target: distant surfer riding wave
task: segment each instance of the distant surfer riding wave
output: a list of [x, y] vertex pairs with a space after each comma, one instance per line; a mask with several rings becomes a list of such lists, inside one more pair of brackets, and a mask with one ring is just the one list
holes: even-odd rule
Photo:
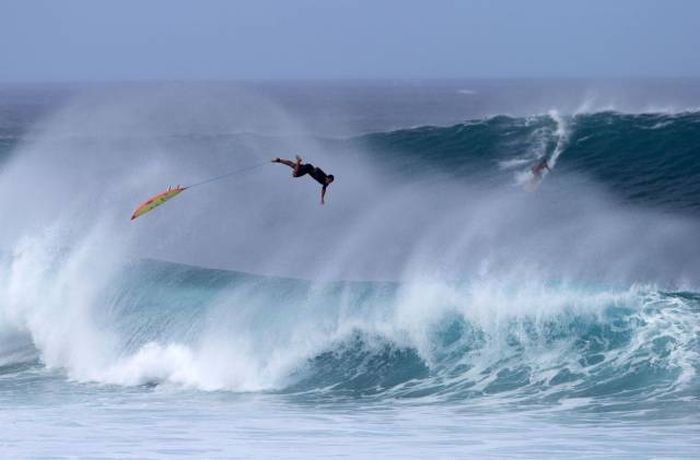
[[529, 179], [524, 185], [524, 189], [529, 192], [535, 192], [542, 181], [545, 174], [545, 169], [547, 172], [551, 172], [551, 169], [549, 165], [549, 160], [547, 157], [543, 157], [530, 167], [529, 173]]
[[537, 179], [541, 179], [543, 175], [544, 170], [551, 172], [549, 165], [547, 157], [541, 159], [535, 164], [531, 168], [531, 172], [533, 176]]

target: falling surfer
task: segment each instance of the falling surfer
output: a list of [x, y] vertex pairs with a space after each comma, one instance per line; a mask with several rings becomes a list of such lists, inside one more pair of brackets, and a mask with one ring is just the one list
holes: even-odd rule
[[334, 176], [327, 174], [319, 168], [309, 163], [302, 163], [303, 159], [297, 154], [294, 161], [279, 158], [279, 157], [273, 159], [272, 163], [282, 163], [292, 168], [292, 177], [301, 177], [307, 174], [310, 176], [322, 185], [321, 194], [321, 204], [325, 204], [325, 195], [327, 187], [334, 181]]

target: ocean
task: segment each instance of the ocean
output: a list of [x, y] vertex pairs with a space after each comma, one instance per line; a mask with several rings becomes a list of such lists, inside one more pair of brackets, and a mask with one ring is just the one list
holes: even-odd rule
[[[697, 458], [700, 446], [700, 79], [658, 80], [533, 80], [180, 82], [1, 85], [0, 96], [0, 454], [4, 458]], [[318, 183], [269, 160], [297, 155], [336, 177], [321, 207]], [[128, 219], [137, 204], [170, 186], [195, 184], [240, 169], [240, 173], [194, 187], [132, 222]], [[534, 175], [531, 167], [545, 159], [550, 169]]]

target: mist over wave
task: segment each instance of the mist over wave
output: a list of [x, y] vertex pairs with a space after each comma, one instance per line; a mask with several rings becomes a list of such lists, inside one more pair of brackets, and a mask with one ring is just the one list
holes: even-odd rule
[[[657, 403], [691, 397], [698, 390], [698, 271], [700, 267], [697, 145], [699, 116], [695, 113], [633, 115], [608, 112], [575, 115], [549, 114], [520, 118], [498, 116], [447, 127], [426, 127], [341, 139], [312, 137], [293, 117], [263, 97], [247, 91], [207, 94], [196, 92], [125, 93], [81, 99], [44, 120], [8, 153], [0, 171], [0, 215], [9, 216], [0, 235], [0, 366], [37, 360], [78, 380], [125, 385], [170, 384], [209, 390], [306, 392], [453, 399], [499, 395], [535, 401], [590, 397], [602, 405], [608, 396], [628, 395]], [[225, 171], [297, 153], [336, 176], [325, 207], [318, 205], [318, 187], [310, 181], [291, 179], [287, 167], [270, 164], [253, 173], [187, 192], [133, 223], [127, 219], [134, 204], [168, 185], [193, 183]], [[549, 157], [552, 170], [533, 193], [522, 190], [533, 162]]]

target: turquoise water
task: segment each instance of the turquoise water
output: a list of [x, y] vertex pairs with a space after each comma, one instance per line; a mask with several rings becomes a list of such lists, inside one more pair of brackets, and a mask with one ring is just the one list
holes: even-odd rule
[[[206, 458], [385, 458], [693, 458], [700, 447], [700, 293], [699, 289], [700, 115], [693, 111], [626, 113], [610, 110], [473, 117], [456, 124], [433, 125], [435, 108], [420, 126], [338, 135], [310, 133], [285, 103], [245, 91], [225, 94], [166, 92], [147, 96], [133, 89], [69, 96], [37, 115], [13, 105], [0, 138], [0, 319], [0, 454], [8, 458], [158, 458], [174, 456]], [[314, 182], [291, 178], [284, 166], [269, 164], [250, 174], [188, 191], [132, 223], [128, 218], [134, 205], [168, 185], [193, 183], [229, 170], [298, 152], [337, 177], [322, 208]], [[354, 109], [358, 124], [371, 124], [362, 107], [373, 107], [370, 97]], [[529, 168], [546, 158], [552, 171], [534, 179]], [[457, 106], [444, 102], [453, 117]]]
[[3, 410], [3, 453], [12, 456], [54, 457], [58, 451], [81, 457], [158, 458], [165, 456], [189, 456], [212, 458], [267, 458], [274, 456], [297, 458], [338, 456], [423, 458], [430, 455], [442, 458], [472, 456], [492, 458], [558, 458], [564, 455], [576, 458], [634, 457], [639, 458], [692, 458], [697, 450], [697, 418], [631, 420], [623, 414], [571, 413], [574, 404], [531, 409], [525, 412], [479, 404], [421, 404], [399, 400], [369, 403], [358, 400], [353, 401], [312, 403], [299, 398], [219, 392], [207, 393], [168, 388], [119, 388], [67, 383], [57, 376], [35, 376], [46, 382], [37, 390], [46, 397], [30, 401], [12, 398], [10, 410]]

